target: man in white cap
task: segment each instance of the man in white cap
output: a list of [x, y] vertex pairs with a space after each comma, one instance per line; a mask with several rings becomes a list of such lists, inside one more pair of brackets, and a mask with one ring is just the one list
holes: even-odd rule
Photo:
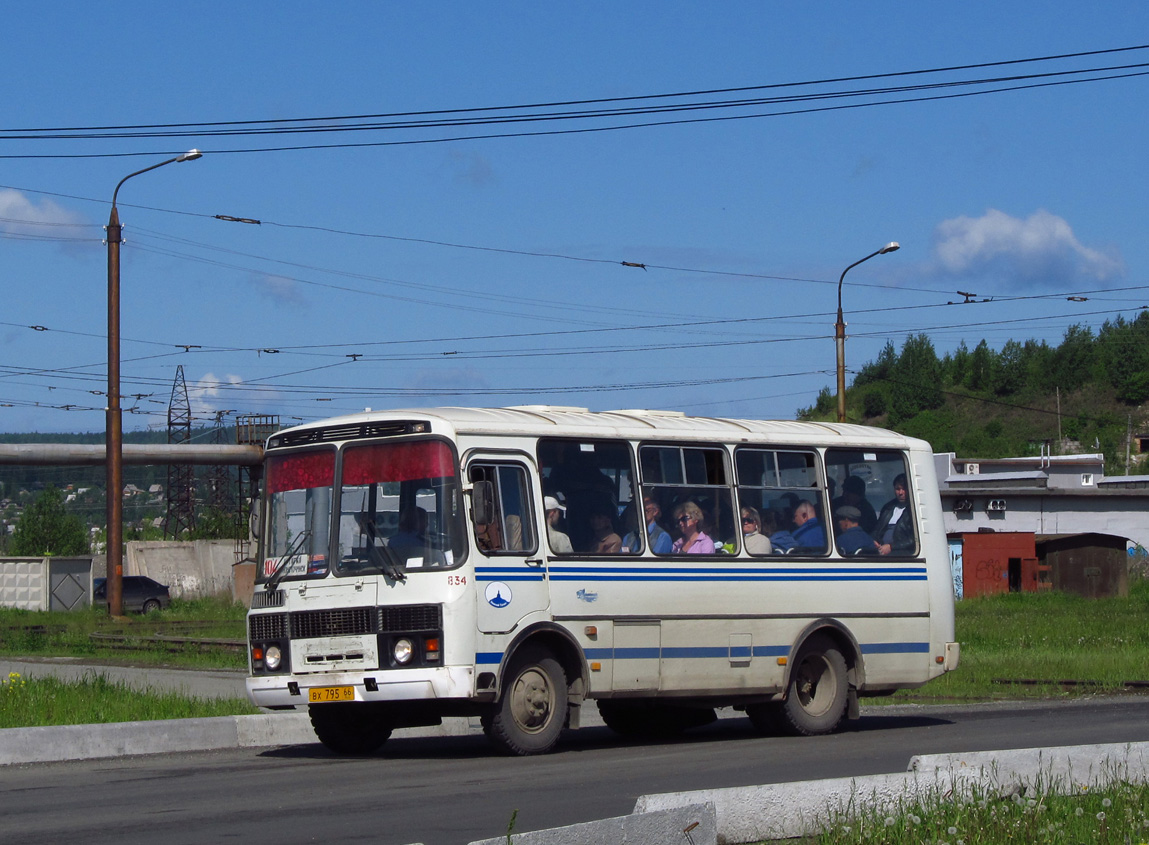
[[568, 535], [560, 531], [555, 527], [557, 522], [566, 513], [566, 507], [559, 502], [554, 496], [545, 496], [544, 501], [544, 507], [546, 518], [548, 538], [552, 551], [556, 554], [573, 554], [573, 549]]

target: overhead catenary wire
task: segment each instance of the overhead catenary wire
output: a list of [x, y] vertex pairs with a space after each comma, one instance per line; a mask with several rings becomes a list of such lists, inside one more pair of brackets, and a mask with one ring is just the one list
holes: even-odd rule
[[[616, 121], [605, 125], [512, 132], [345, 143], [250, 147], [214, 150], [214, 154], [255, 153], [386, 146], [613, 131], [723, 121], [756, 119], [835, 110], [906, 104], [1065, 85], [1118, 80], [1149, 75], [1149, 63], [1088, 67], [921, 83], [726, 100], [697, 100], [704, 96], [820, 86], [932, 74], [949, 74], [995, 67], [1070, 60], [1149, 49], [1149, 44], [1126, 47], [947, 67], [916, 69], [850, 77], [714, 89], [704, 91], [560, 101], [552, 103], [400, 113], [121, 126], [22, 128], [0, 129], [0, 141], [84, 140], [91, 141], [151, 138], [225, 137], [446, 129], [462, 127], [582, 120]], [[756, 113], [742, 113], [617, 122], [629, 118], [780, 105], [877, 97], [894, 97]], [[81, 158], [156, 155], [158, 150], [101, 153], [0, 153], [0, 158]], [[920, 93], [977, 86], [981, 90], [930, 94]], [[570, 111], [553, 111], [574, 106], [592, 107]], [[606, 108], [607, 104], [639, 103]]]

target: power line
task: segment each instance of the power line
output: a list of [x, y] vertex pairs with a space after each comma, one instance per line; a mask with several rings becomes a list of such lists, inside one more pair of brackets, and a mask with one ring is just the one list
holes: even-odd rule
[[[618, 120], [660, 115], [878, 97], [893, 98], [775, 111], [661, 119], [587, 127], [367, 142], [216, 149], [213, 154], [224, 154], [388, 146], [597, 132], [785, 116], [837, 110], [914, 103], [1066, 85], [1115, 80], [1149, 75], [1146, 63], [1059, 70], [1036, 73], [780, 96], [631, 106], [605, 109], [601, 105], [748, 92], [945, 73], [1034, 62], [1052, 61], [1147, 49], [1149, 45], [941, 68], [924, 69], [837, 79], [720, 89], [710, 91], [568, 101], [563, 103], [397, 114], [158, 125], [131, 127], [81, 127], [70, 129], [17, 129], [0, 131], [0, 140], [93, 140], [180, 137], [244, 136], [420, 130], [578, 120]], [[157, 151], [72, 154], [10, 154], [0, 158], [80, 158], [155, 155]], [[573, 105], [600, 107], [569, 112], [537, 111]], [[923, 92], [987, 85], [982, 90], [927, 94]], [[508, 110], [526, 113], [507, 115]]]

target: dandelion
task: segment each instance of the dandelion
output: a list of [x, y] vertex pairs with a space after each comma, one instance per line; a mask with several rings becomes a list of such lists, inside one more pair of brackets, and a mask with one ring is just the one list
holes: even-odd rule
[[1106, 817], [1106, 813], [1103, 811], [1099, 812], [1098, 812], [1096, 816], [1097, 820], [1101, 821], [1105, 821]]
[[916, 826], [921, 824], [921, 819], [919, 816], [911, 814], [909, 818], [912, 823]]
[[1082, 807], [1077, 807], [1075, 810], [1075, 816], [1079, 817], [1083, 815], [1084, 811]]
[[1106, 808], [1110, 807], [1113, 804], [1110, 798], [1107, 797], [1102, 800], [1102, 806]]
[[958, 830], [955, 826], [951, 826], [947, 828], [947, 834], [952, 836], [958, 834]]
[[895, 819], [892, 817], [886, 817], [885, 821], [884, 823], [886, 827], [892, 827], [895, 823]]

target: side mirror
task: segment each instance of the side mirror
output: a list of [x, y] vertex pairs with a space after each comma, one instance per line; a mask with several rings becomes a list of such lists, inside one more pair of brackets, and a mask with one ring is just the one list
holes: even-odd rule
[[261, 528], [260, 509], [260, 500], [257, 496], [252, 502], [248, 520], [251, 537], [255, 539], [260, 539]]
[[489, 481], [476, 481], [473, 485], [471, 494], [472, 502], [472, 518], [476, 525], [487, 525], [494, 519], [494, 490], [493, 483]]

